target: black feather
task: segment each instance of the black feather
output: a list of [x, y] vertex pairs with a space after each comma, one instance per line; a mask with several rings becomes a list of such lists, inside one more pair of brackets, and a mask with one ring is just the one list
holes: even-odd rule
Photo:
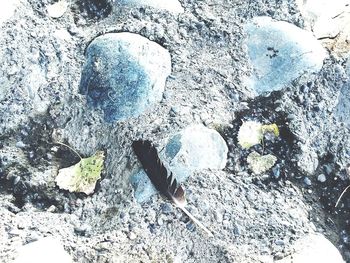
[[161, 161], [158, 155], [157, 149], [154, 147], [150, 141], [143, 141], [139, 140], [133, 142], [132, 146], [135, 153], [142, 165], [146, 173], [155, 187], [158, 191], [169, 199], [177, 203], [184, 205], [185, 203], [185, 194], [184, 190], [175, 177], [172, 172], [168, 171], [168, 170]]
[[140, 141], [134, 141], [132, 145], [134, 151], [142, 165], [146, 173], [157, 190], [162, 194], [172, 201], [194, 222], [201, 228], [210, 236], [214, 235], [200, 222], [185, 208], [186, 203], [185, 194], [184, 190], [175, 177], [172, 172], [168, 171], [168, 170], [161, 161], [159, 157], [156, 149], [149, 140], [144, 141], [138, 140]]

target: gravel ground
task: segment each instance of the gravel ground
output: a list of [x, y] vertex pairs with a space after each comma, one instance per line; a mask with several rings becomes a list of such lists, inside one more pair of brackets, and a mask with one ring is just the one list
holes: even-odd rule
[[[258, 96], [243, 83], [254, 72], [246, 51], [244, 25], [255, 16], [269, 16], [277, 20], [286, 21], [303, 28], [304, 22], [295, 2], [291, 0], [273, 1], [181, 0], [185, 12], [178, 15], [149, 7], [141, 8], [119, 6], [117, 2], [72, 0], [63, 16], [56, 19], [49, 17], [46, 9], [53, 1], [21, 0], [14, 15], [0, 25], [1, 94], [0, 113], [0, 243], [0, 262], [11, 262], [22, 245], [47, 236], [58, 237], [75, 262], [272, 262], [291, 254], [294, 241], [310, 233], [322, 233], [339, 249], [346, 261], [350, 262], [349, 216], [350, 194], [345, 194], [337, 209], [335, 204], [341, 192], [350, 183], [347, 172], [350, 142], [348, 121], [346, 115], [350, 101], [345, 99], [350, 85], [347, 79], [347, 58], [330, 53], [319, 72], [308, 77], [302, 76], [283, 89]], [[93, 39], [107, 32], [129, 32], [136, 33], [158, 43], [170, 52], [172, 63], [172, 72], [166, 83], [162, 101], [143, 115], [119, 122], [106, 123], [101, 113], [88, 106], [84, 95], [79, 94], [80, 77], [85, 60], [84, 51]], [[228, 161], [224, 171], [206, 170], [197, 172], [185, 182], [189, 210], [213, 231], [215, 237], [209, 238], [178, 209], [158, 195], [152, 197], [148, 202], [140, 204], [135, 201], [129, 179], [140, 167], [131, 147], [132, 141], [139, 138], [148, 139], [157, 144], [193, 123], [201, 123], [218, 131], [225, 139], [229, 148]], [[270, 171], [260, 176], [252, 174], [245, 161], [249, 151], [241, 149], [237, 141], [237, 134], [243, 119], [278, 124], [281, 135], [263, 146], [278, 157], [277, 165]], [[67, 148], [56, 142], [65, 142], [83, 156], [91, 156], [98, 148], [106, 152], [105, 169], [93, 195], [79, 194], [61, 190], [54, 184], [58, 169], [78, 163], [79, 158]]]

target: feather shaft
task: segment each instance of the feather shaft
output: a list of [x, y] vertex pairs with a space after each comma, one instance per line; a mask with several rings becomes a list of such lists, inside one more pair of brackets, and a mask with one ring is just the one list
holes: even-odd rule
[[178, 204], [176, 200], [173, 200], [176, 206], [182, 210], [188, 217], [204, 231], [208, 234], [209, 237], [213, 237], [213, 235], [209, 229], [207, 228], [197, 219], [186, 209], [184, 205]]

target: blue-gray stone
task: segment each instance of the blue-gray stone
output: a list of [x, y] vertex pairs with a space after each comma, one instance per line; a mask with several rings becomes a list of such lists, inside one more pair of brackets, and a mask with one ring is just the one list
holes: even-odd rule
[[182, 135], [178, 134], [169, 139], [169, 140], [165, 149], [166, 156], [170, 159], [173, 159], [180, 150], [181, 148], [181, 136]]
[[303, 181], [306, 186], [311, 186], [312, 184], [311, 180], [307, 177], [305, 177]]
[[[196, 171], [206, 169], [223, 169], [226, 165], [228, 149], [226, 143], [219, 133], [202, 125], [191, 125], [177, 134], [168, 139], [164, 151], [160, 153], [160, 158], [174, 174], [179, 182], [183, 182]], [[140, 203], [147, 201], [151, 196], [157, 192], [147, 175], [142, 169], [141, 171], [132, 176], [131, 177], [131, 182], [134, 189], [134, 193], [136, 200]]]
[[140, 171], [135, 174], [131, 176], [130, 181], [134, 189], [134, 196], [137, 201], [137, 202], [142, 203], [146, 202], [150, 197], [156, 193], [157, 193], [157, 191], [153, 185], [149, 178], [143, 169], [140, 170]]
[[178, 13], [183, 13], [184, 9], [183, 8], [178, 0], [118, 0], [118, 4], [134, 6], [135, 7], [141, 7], [148, 6], [152, 7], [156, 9], [160, 9], [169, 11], [169, 12], [177, 14]]
[[96, 38], [87, 48], [87, 59], [82, 74], [80, 85], [80, 93], [87, 95], [87, 101], [90, 106], [97, 108], [102, 109], [104, 113], [104, 118], [107, 122], [111, 122], [121, 120], [140, 115], [162, 99], [166, 78], [171, 74], [171, 61], [169, 52], [158, 44], [136, 34], [130, 33], [109, 33]]
[[311, 33], [300, 28], [292, 24], [282, 21], [275, 21], [268, 17], [256, 17], [244, 27], [247, 33], [247, 38], [246, 42], [248, 53], [254, 72], [252, 76], [246, 80], [246, 84], [254, 91], [259, 94], [283, 89], [293, 81], [302, 75], [317, 72], [322, 68], [323, 62], [327, 54], [326, 50], [322, 47], [320, 43]]

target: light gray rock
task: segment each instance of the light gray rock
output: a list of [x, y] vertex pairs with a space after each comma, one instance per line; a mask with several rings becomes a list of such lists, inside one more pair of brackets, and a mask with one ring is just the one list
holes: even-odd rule
[[19, 253], [17, 257], [13, 263], [45, 263], [49, 262], [56, 263], [73, 263], [71, 256], [65, 251], [61, 243], [56, 239], [51, 237], [47, 237], [34, 242], [28, 244], [19, 249]]
[[2, 1], [1, 5], [0, 14], [0, 25], [11, 17], [14, 13], [18, 4], [19, 4], [19, 0], [9, 0], [5, 1]]
[[295, 251], [293, 254], [281, 260], [275, 261], [277, 263], [304, 263], [308, 262], [327, 263], [343, 263], [345, 262], [336, 247], [328, 240], [324, 236], [320, 234], [309, 234], [295, 243], [293, 247]]
[[324, 0], [296, 0], [304, 20], [304, 25], [308, 30], [312, 31], [316, 38], [321, 40], [323, 46], [327, 47], [332, 53], [337, 55], [342, 56], [349, 52], [350, 30], [349, 26], [350, 20], [350, 0], [338, 0], [334, 1]]
[[139, 7], [145, 6], [149, 6], [158, 9], [162, 9], [176, 14], [185, 12], [183, 8], [178, 0], [166, 0], [168, 1], [160, 0], [122, 0], [117, 3], [119, 3], [125, 5], [129, 5]]
[[226, 165], [228, 149], [226, 143], [219, 133], [202, 125], [192, 125], [170, 138], [167, 143], [164, 154], [165, 159], [168, 161], [170, 168], [176, 175], [180, 182], [185, 180], [195, 171], [206, 169], [223, 169]]
[[318, 181], [322, 183], [324, 183], [326, 180], [327, 179], [325, 175], [323, 174], [319, 174], [317, 178]]
[[[212, 129], [207, 128], [202, 125], [192, 125], [170, 138], [166, 143], [165, 150], [160, 153], [160, 158], [167, 164], [169, 168], [174, 174], [180, 183], [184, 181], [196, 171], [204, 169], [223, 169], [226, 165], [228, 149], [226, 143], [219, 133]], [[135, 190], [134, 195], [137, 201], [141, 203], [146, 201], [157, 192], [145, 172], [142, 170], [131, 177], [131, 182]]]
[[323, 61], [327, 54], [326, 51], [312, 34], [292, 24], [282, 21], [275, 21], [268, 17], [255, 17], [252, 21], [245, 26], [247, 37], [246, 43], [250, 60], [254, 69], [254, 75], [246, 80], [246, 85], [255, 90], [257, 94], [274, 91], [282, 89], [288, 85], [295, 79], [304, 74], [308, 74], [319, 71], [323, 65]]
[[88, 104], [92, 106], [103, 110], [106, 122], [112, 122], [118, 120], [122, 120], [139, 115], [153, 106], [161, 100], [164, 89], [166, 78], [171, 74], [171, 60], [169, 52], [158, 44], [147, 39], [139, 35], [131, 33], [110, 33], [96, 38], [88, 47], [87, 52], [87, 60], [83, 70], [80, 86], [80, 93], [87, 95]]
[[339, 0], [335, 1], [321, 0], [297, 0], [297, 3], [306, 22], [306, 24], [309, 30], [312, 31], [317, 38], [334, 38], [340, 33], [345, 33], [349, 38], [350, 30], [349, 31], [348, 26], [350, 19], [350, 0]]

